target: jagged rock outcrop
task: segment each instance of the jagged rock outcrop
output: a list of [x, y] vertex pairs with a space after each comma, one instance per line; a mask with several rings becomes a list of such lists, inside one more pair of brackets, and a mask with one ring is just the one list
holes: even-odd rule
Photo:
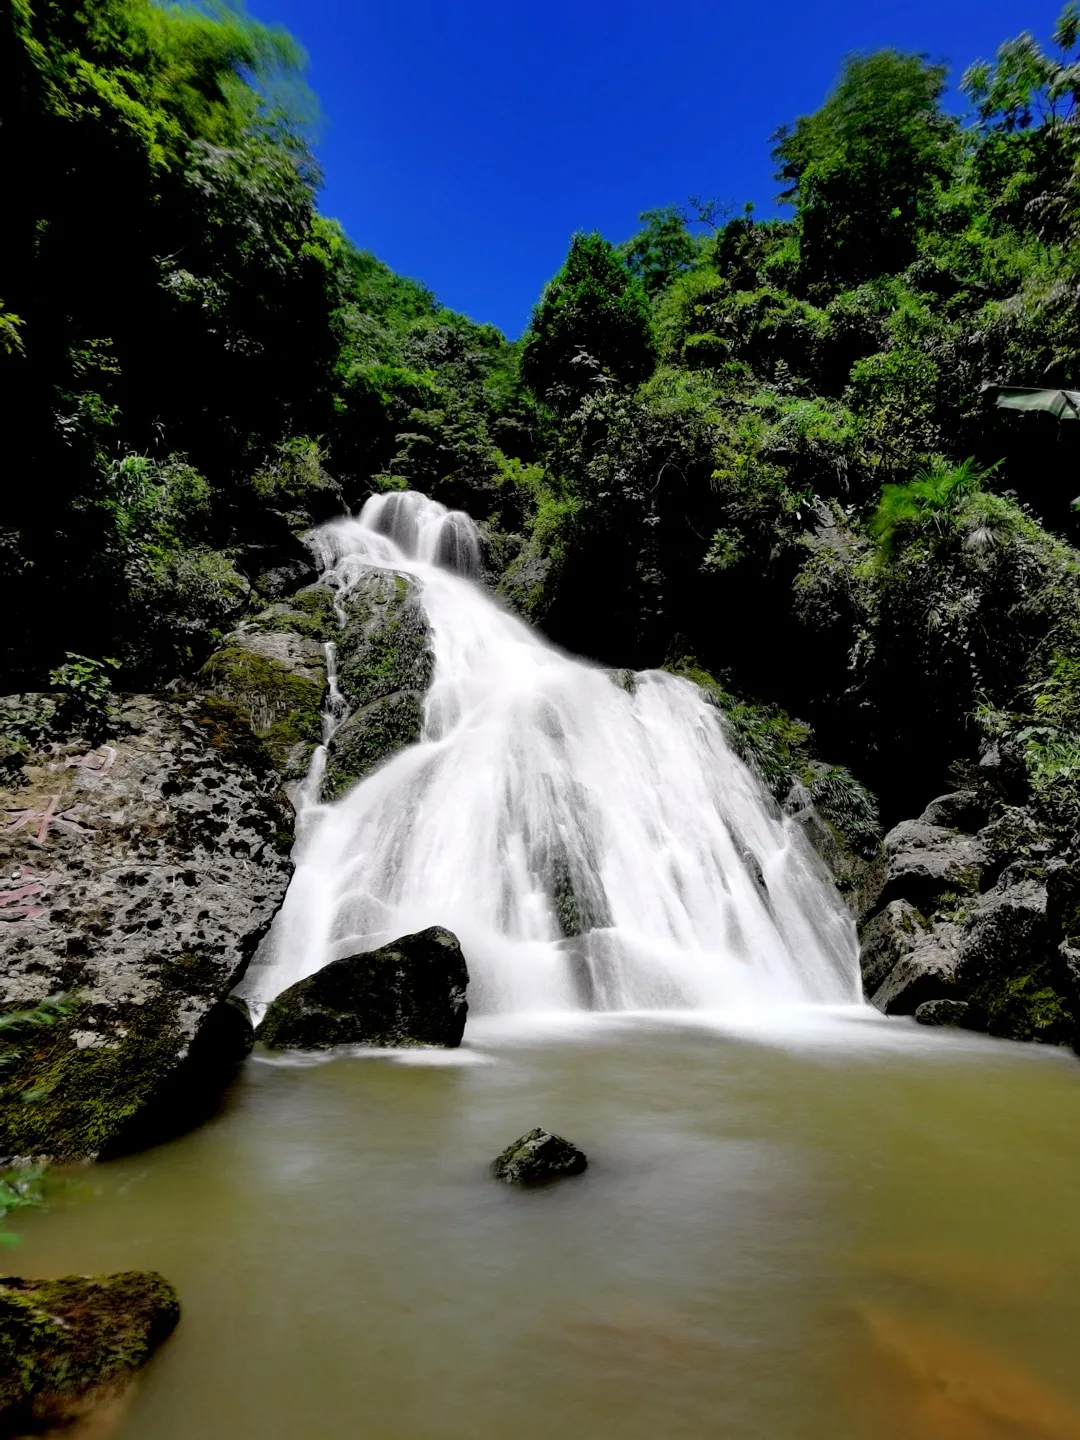
[[1071, 963], [1080, 948], [1080, 868], [1066, 856], [1053, 855], [1053, 844], [1032, 808], [1019, 803], [1012, 769], [998, 785], [1001, 757], [991, 753], [991, 764], [977, 767], [974, 787], [935, 798], [919, 818], [896, 826], [885, 839], [886, 873], [882, 890], [860, 925], [864, 993], [887, 1014], [914, 1014], [923, 1023], [958, 1024], [1008, 1038], [1067, 1043], [1077, 1039], [1076, 1018], [1080, 1013], [1079, 967]]
[[285, 990], [273, 1000], [256, 1032], [257, 1039], [268, 1047], [310, 1049], [356, 1044], [384, 1047], [418, 1045], [457, 1047], [462, 1039], [467, 1012], [468, 969], [455, 935], [441, 927], [431, 927], [380, 948], [339, 959]]
[[870, 996], [871, 1002], [887, 1015], [912, 1015], [923, 1002], [952, 997], [956, 989], [956, 974], [959, 933], [956, 926], [945, 922], [925, 927], [921, 923], [910, 937], [911, 943]]
[[916, 907], [906, 900], [895, 900], [889, 902], [863, 926], [860, 935], [862, 976], [864, 993], [869, 997], [881, 986], [895, 966], [914, 949], [918, 937], [925, 932], [926, 922]]
[[80, 1420], [88, 1420], [94, 1411], [116, 1399], [137, 1371], [175, 1328], [181, 1312], [174, 1288], [157, 1273], [133, 1271], [98, 1277], [69, 1276], [50, 1280], [30, 1280], [0, 1276], [0, 1437], [58, 1429]]
[[976, 892], [986, 860], [985, 851], [978, 839], [927, 821], [924, 817], [900, 823], [886, 835], [883, 846], [886, 859], [886, 872], [881, 902], [903, 898], [924, 909], [930, 908], [945, 895], [964, 895]]
[[529, 1186], [541, 1184], [563, 1177], [582, 1173], [587, 1167], [587, 1158], [583, 1152], [567, 1140], [541, 1128], [535, 1128], [508, 1146], [492, 1163], [492, 1171], [495, 1177], [506, 1182]]
[[[251, 1027], [243, 1008], [226, 1000], [284, 897], [291, 871], [292, 813], [268, 754], [237, 707], [217, 698], [122, 697], [110, 739], [94, 750], [77, 738], [23, 751], [19, 770], [0, 794], [4, 815], [0, 840], [0, 1010], [10, 1021], [0, 1032], [0, 1156], [90, 1157], [158, 1139], [197, 1118], [251, 1042]], [[67, 1001], [41, 1009], [41, 1002], [62, 992]], [[21, 705], [16, 697], [0, 703], [9, 715]], [[11, 1012], [31, 1012], [12, 1024]]]
[[338, 684], [351, 712], [334, 734], [329, 750], [323, 791], [328, 799], [340, 794], [390, 755], [421, 738], [424, 695], [431, 678], [432, 660], [428, 638], [428, 627], [415, 580], [402, 574], [373, 570], [360, 578], [342, 599], [347, 619], [338, 639]]

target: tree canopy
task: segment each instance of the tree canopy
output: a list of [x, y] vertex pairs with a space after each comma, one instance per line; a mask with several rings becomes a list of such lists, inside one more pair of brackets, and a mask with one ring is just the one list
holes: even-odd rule
[[559, 409], [573, 408], [574, 400], [590, 387], [599, 373], [625, 385], [645, 380], [655, 364], [656, 350], [649, 305], [643, 285], [623, 264], [611, 243], [594, 233], [574, 236], [565, 264], [545, 289], [526, 334], [522, 355], [522, 374], [529, 386]]

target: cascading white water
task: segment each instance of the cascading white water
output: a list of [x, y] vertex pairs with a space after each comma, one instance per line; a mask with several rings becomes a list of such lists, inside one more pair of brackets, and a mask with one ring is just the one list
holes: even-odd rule
[[717, 1008], [856, 1003], [860, 996], [854, 927], [839, 897], [795, 824], [778, 813], [755, 778], [726, 744], [718, 713], [688, 680], [650, 670], [627, 682], [554, 649], [472, 580], [480, 552], [470, 518], [412, 492], [370, 499], [359, 517], [330, 522], [315, 537], [327, 582], [343, 593], [373, 566], [415, 577], [430, 626], [434, 664], [421, 741], [394, 756], [334, 804], [320, 806], [308, 785], [295, 875], [284, 906], [246, 989], [261, 1003], [330, 961], [435, 923], [457, 932], [469, 964], [471, 1012], [591, 1009]]

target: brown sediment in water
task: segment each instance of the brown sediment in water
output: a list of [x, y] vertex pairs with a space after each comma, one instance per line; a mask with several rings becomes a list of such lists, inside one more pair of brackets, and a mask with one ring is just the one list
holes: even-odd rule
[[876, 1304], [860, 1302], [853, 1307], [862, 1325], [862, 1333], [845, 1365], [847, 1397], [877, 1435], [915, 1440], [1080, 1440], [1080, 1410], [1048, 1384], [998, 1351], [936, 1325], [891, 1312]]

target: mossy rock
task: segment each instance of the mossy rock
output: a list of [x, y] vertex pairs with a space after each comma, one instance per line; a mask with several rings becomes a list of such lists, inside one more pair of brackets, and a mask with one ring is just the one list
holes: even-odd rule
[[522, 1136], [505, 1149], [492, 1163], [492, 1171], [495, 1177], [508, 1183], [529, 1186], [544, 1184], [556, 1179], [581, 1173], [587, 1168], [587, 1158], [583, 1152], [570, 1142], [559, 1136], [538, 1127]]
[[[190, 1046], [182, 1028], [181, 1000], [164, 994], [141, 1006], [131, 1006], [126, 1033], [121, 1039], [79, 1045], [94, 1017], [81, 1005], [60, 1022], [34, 1031], [29, 1040], [4, 1046], [0, 1090], [0, 1154], [9, 1157], [50, 1157], [63, 1160], [123, 1153], [176, 1135], [211, 1114], [234, 1067], [251, 1049], [254, 1034], [245, 1004], [229, 996], [211, 1006]], [[189, 973], [173, 978], [191, 993], [200, 990], [199, 959], [190, 956]], [[213, 976], [208, 973], [204, 984], [213, 986]], [[173, 972], [184, 967], [174, 962]]]
[[87, 1416], [97, 1405], [116, 1394], [175, 1328], [181, 1312], [175, 1289], [158, 1273], [133, 1271], [98, 1277], [69, 1276], [45, 1281], [0, 1277], [0, 1436], [64, 1426]]
[[352, 713], [334, 734], [329, 750], [324, 786], [326, 799], [340, 795], [391, 755], [421, 738], [424, 695], [432, 676], [433, 658], [430, 650], [427, 623], [414, 582], [400, 574], [374, 571], [362, 578], [344, 600], [347, 622], [338, 641], [338, 685]]
[[338, 639], [339, 622], [335, 606], [335, 593], [326, 585], [313, 585], [300, 590], [286, 600], [277, 602], [269, 606], [245, 626], [245, 632], [264, 634], [273, 633], [292, 633], [321, 644]]
[[558, 567], [548, 555], [541, 554], [530, 548], [517, 556], [506, 568], [497, 586], [497, 593], [515, 611], [527, 620], [539, 622], [551, 606], [554, 589], [558, 579]]
[[[277, 769], [286, 779], [298, 779], [306, 773], [314, 749], [322, 737], [322, 709], [326, 688], [325, 671], [319, 662], [299, 666], [257, 650], [259, 636], [241, 636], [209, 658], [201, 672], [201, 678], [216, 696], [227, 699], [242, 710], [252, 731], [264, 743]], [[279, 632], [278, 640], [288, 632]]]
[[317, 1049], [350, 1044], [390, 1047], [425, 1045], [453, 1048], [460, 1044], [466, 1019], [468, 972], [457, 938], [449, 931], [437, 926], [398, 939], [386, 946], [331, 962], [313, 975], [289, 987], [272, 1001], [256, 1033], [258, 1041], [271, 1048]]
[[391, 695], [375, 702], [347, 719], [339, 728], [331, 742], [323, 788], [323, 798], [329, 800], [339, 797], [386, 759], [421, 738], [423, 719], [423, 702], [421, 697], [410, 691]]
[[348, 596], [344, 604], [348, 619], [338, 643], [338, 680], [342, 692], [353, 706], [362, 707], [388, 695], [407, 690], [424, 692], [430, 682], [432, 666], [427, 623], [414, 583], [406, 576], [377, 572], [365, 578]]

